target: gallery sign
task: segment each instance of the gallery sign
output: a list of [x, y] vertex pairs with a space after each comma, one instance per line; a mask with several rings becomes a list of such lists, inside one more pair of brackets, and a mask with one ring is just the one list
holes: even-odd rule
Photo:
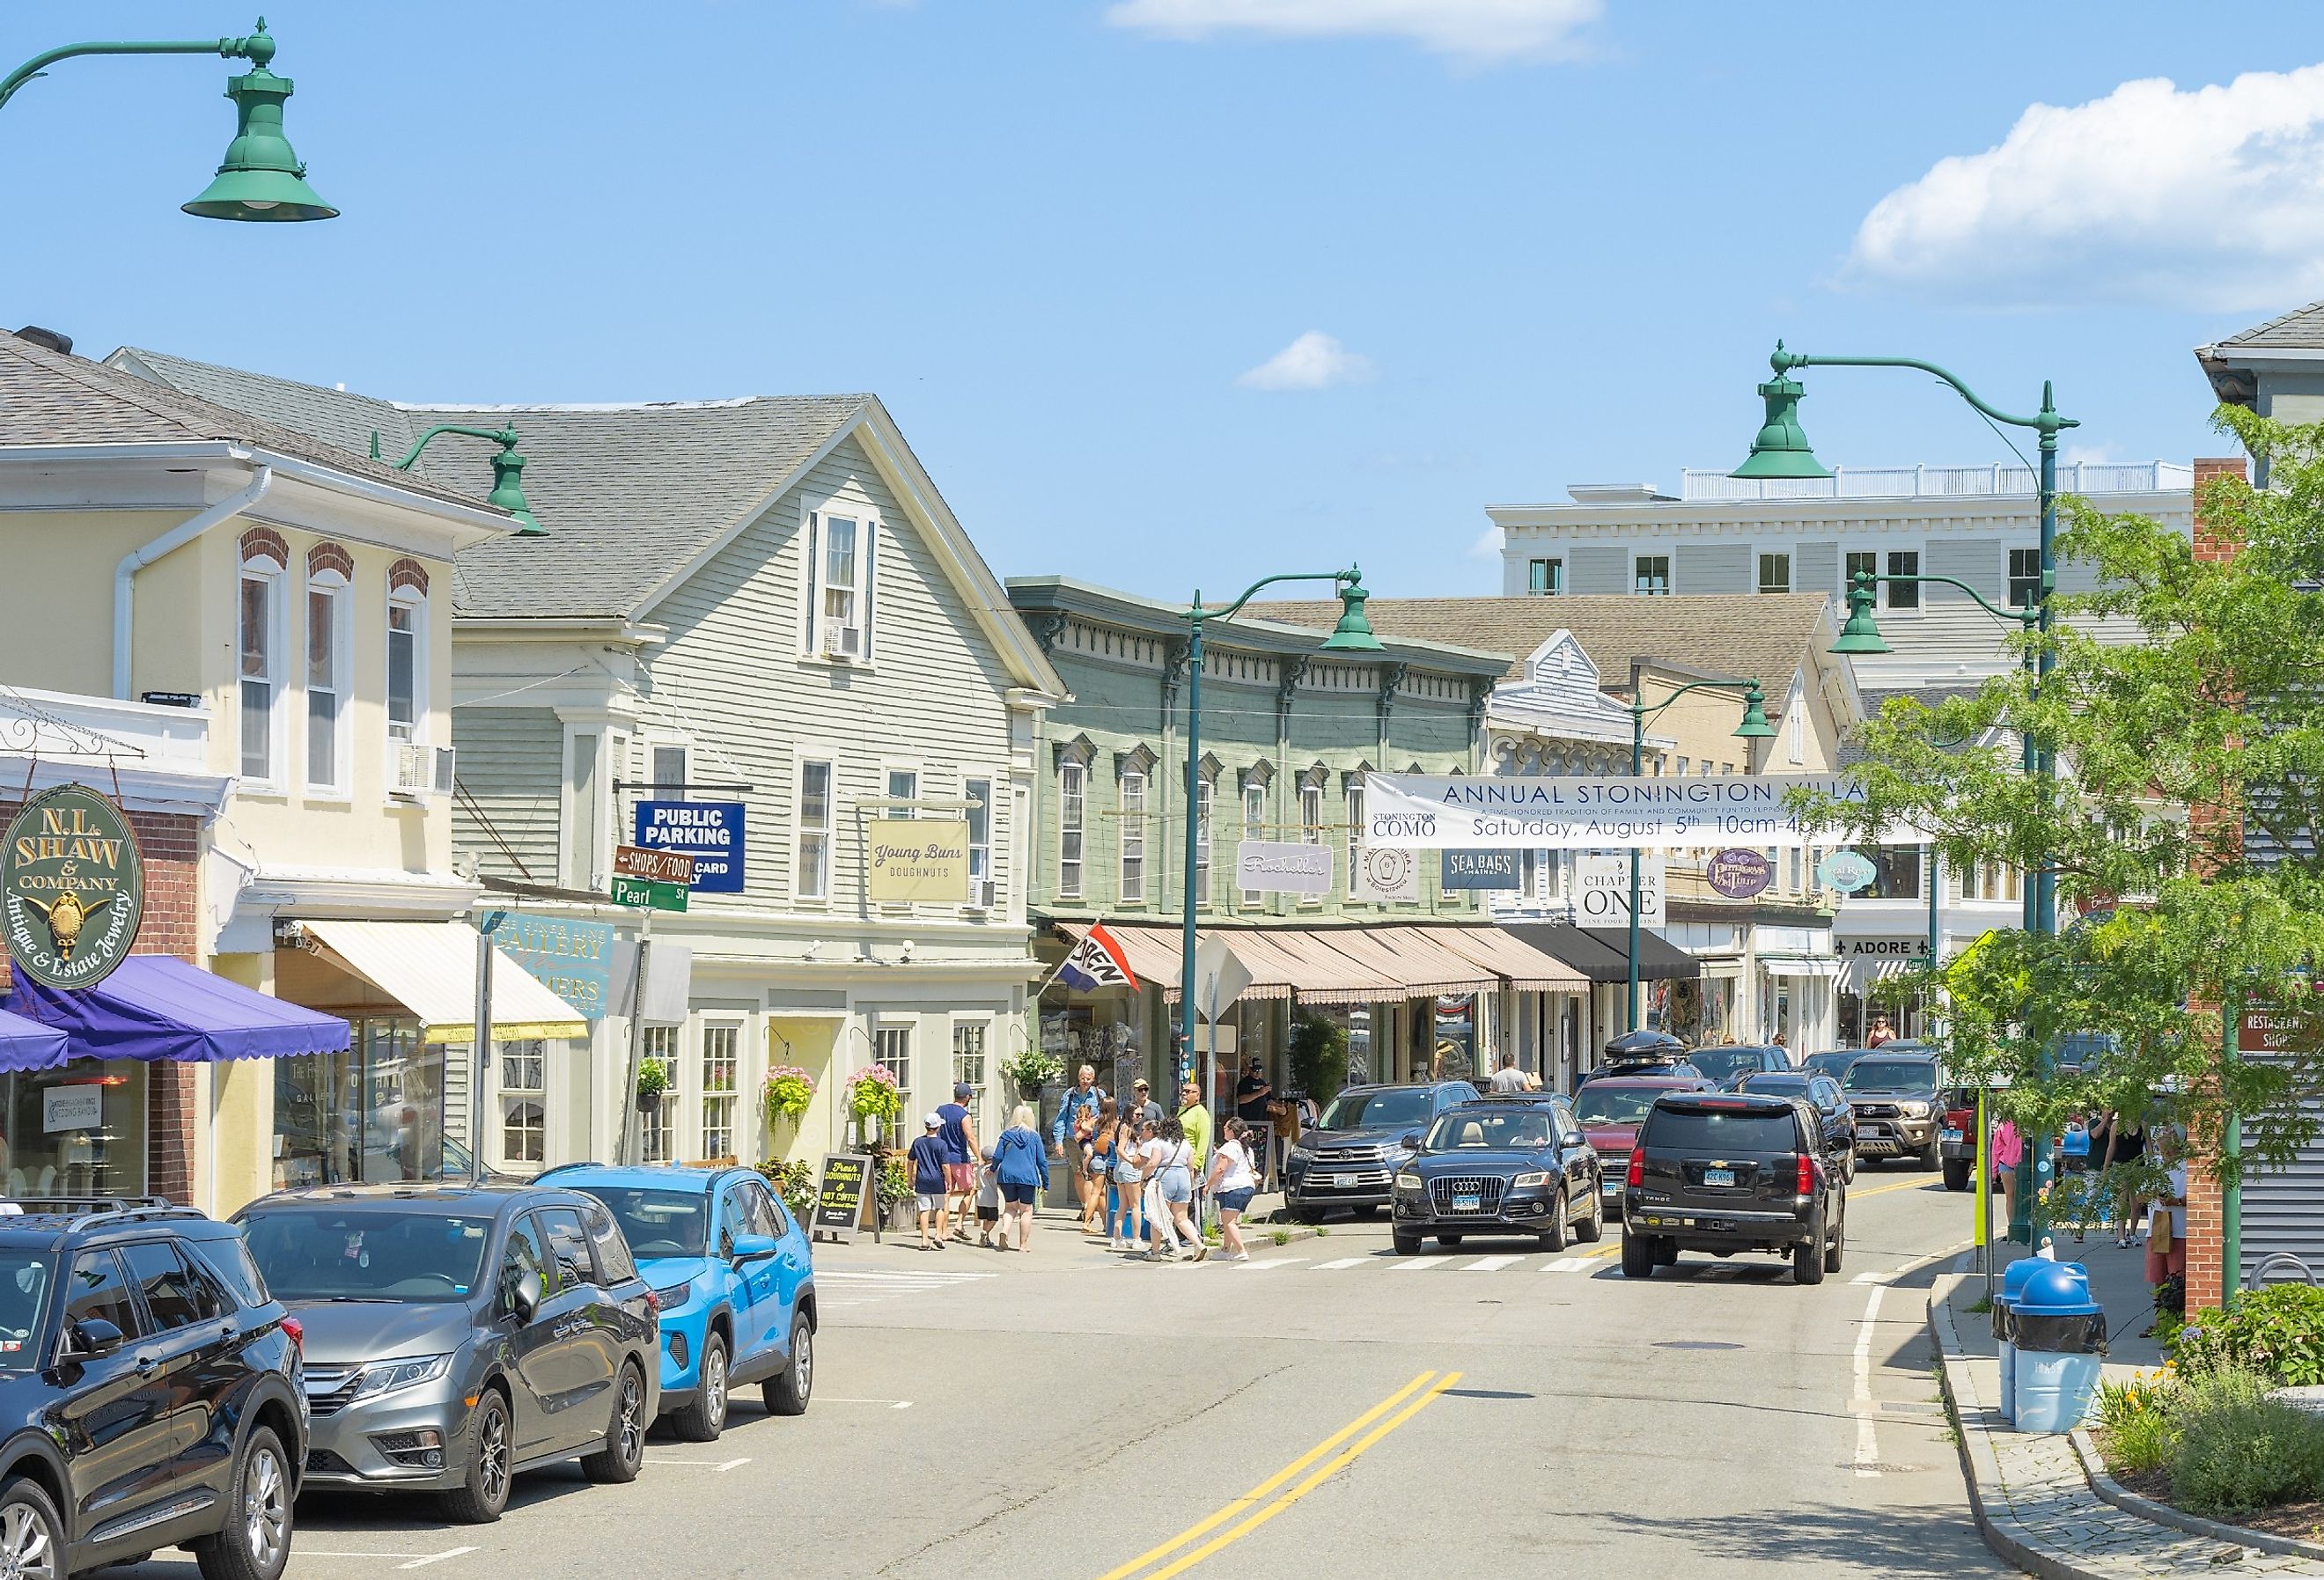
[[698, 892], [741, 892], [744, 886], [744, 847], [745, 808], [740, 803], [650, 800], [639, 802], [634, 808], [634, 844], [641, 847], [687, 853], [695, 859], [690, 888]]
[[874, 903], [929, 903], [962, 905], [969, 900], [970, 864], [970, 825], [964, 819], [878, 818], [867, 820], [867, 896]]
[[138, 930], [144, 894], [141, 852], [124, 814], [101, 793], [84, 786], [68, 783], [34, 796], [10, 824], [0, 856], [0, 905], [4, 905], [6, 946], [17, 969], [42, 984], [59, 990], [86, 989], [104, 980], [129, 953]]
[[[1365, 841], [1371, 845], [1454, 849], [1582, 849], [1720, 845], [1795, 847], [1831, 837], [1803, 829], [1785, 804], [1790, 791], [1807, 790], [1849, 807], [1864, 801], [1864, 789], [1840, 774], [1749, 775], [1688, 778], [1646, 776], [1593, 777], [1449, 776], [1370, 773], [1365, 777]], [[1910, 843], [1918, 836], [1899, 832], [1895, 843]]]
[[1324, 895], [1333, 888], [1333, 853], [1330, 845], [1243, 840], [1236, 847], [1236, 886], [1249, 892]]
[[586, 1021], [596, 1021], [609, 1013], [616, 930], [610, 923], [568, 919], [509, 911], [493, 938], [497, 947], [559, 996]]

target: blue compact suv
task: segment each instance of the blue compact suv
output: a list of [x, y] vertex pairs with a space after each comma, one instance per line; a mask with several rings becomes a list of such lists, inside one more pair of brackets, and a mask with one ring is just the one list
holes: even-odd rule
[[817, 1319], [809, 1237], [754, 1169], [741, 1168], [615, 1167], [580, 1162], [549, 1169], [534, 1182], [586, 1193], [605, 1204], [618, 1222], [645, 1280], [659, 1297], [661, 1345], [660, 1408], [682, 1439], [707, 1442], [721, 1436], [734, 1386], [761, 1382], [766, 1408], [774, 1414], [797, 1415], [807, 1409], [813, 1382], [813, 1345]]

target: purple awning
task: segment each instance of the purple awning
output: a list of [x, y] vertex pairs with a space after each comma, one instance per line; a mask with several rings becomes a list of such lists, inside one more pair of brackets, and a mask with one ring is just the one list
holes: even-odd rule
[[0, 1046], [0, 1068], [23, 1069], [56, 1067], [73, 1058], [201, 1062], [343, 1051], [350, 1045], [347, 1021], [258, 993], [168, 956], [132, 956], [95, 987], [76, 991], [54, 991], [16, 973], [14, 990], [0, 1008], [65, 1036], [53, 1056], [38, 1062], [21, 1062]]
[[64, 1063], [68, 1056], [68, 1039], [62, 1031], [5, 1012], [0, 1012], [0, 1071], [23, 1071], [51, 1067]]

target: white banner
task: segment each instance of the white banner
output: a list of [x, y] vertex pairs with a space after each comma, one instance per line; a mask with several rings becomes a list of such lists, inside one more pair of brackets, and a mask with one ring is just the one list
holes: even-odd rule
[[1244, 891], [1285, 892], [1306, 895], [1327, 895], [1333, 887], [1333, 864], [1332, 848], [1329, 845], [1244, 840], [1236, 846], [1236, 886]]
[[1360, 846], [1355, 851], [1350, 898], [1357, 902], [1416, 903], [1420, 897], [1418, 858], [1411, 849]]
[[[1370, 846], [1461, 849], [1575, 849], [1705, 846], [1799, 847], [1811, 842], [1784, 804], [1786, 792], [1802, 787], [1846, 802], [1861, 802], [1862, 790], [1838, 774], [1696, 777], [1566, 777], [1433, 776], [1373, 773], [1366, 775], [1364, 840]], [[1836, 843], [1839, 835], [1827, 830], [1813, 836], [1815, 843]], [[1910, 842], [1916, 836], [1904, 831], [1897, 842]]]
[[[1631, 855], [1625, 853], [1585, 853], [1576, 859], [1576, 909], [1580, 926], [1596, 929], [1626, 929], [1629, 926]], [[1665, 925], [1665, 861], [1659, 854], [1638, 857], [1640, 927], [1658, 929]]]

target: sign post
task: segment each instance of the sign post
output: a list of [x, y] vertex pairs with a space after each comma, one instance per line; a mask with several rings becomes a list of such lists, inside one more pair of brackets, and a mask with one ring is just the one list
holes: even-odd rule
[[641, 909], [641, 929], [634, 991], [632, 995], [627, 1079], [622, 1094], [616, 1161], [625, 1164], [642, 1161], [644, 1132], [638, 1116], [637, 1088], [643, 1059], [644, 1029], [643, 1003], [651, 949], [650, 918], [654, 910], [685, 912], [687, 893], [695, 876], [692, 855], [628, 845], [616, 847], [610, 895], [614, 902]]
[[812, 1238], [850, 1243], [861, 1228], [868, 1227], [876, 1243], [881, 1242], [881, 1226], [877, 1211], [876, 1187], [872, 1171], [876, 1160], [861, 1153], [844, 1152], [825, 1154], [811, 1224]]

